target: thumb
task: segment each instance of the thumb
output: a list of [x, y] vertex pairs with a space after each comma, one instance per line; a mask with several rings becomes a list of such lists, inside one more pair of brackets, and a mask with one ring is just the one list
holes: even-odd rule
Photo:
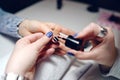
[[53, 35], [53, 32], [51, 31], [47, 33], [42, 37], [33, 43], [32, 46], [36, 48], [38, 50], [39, 50], [48, 43], [49, 43], [49, 42], [51, 39]]

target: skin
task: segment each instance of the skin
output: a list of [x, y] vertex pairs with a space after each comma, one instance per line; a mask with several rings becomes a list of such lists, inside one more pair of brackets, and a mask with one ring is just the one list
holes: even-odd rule
[[[66, 47], [64, 45], [61, 41], [59, 45], [57, 44], [53, 44], [51, 39], [53, 38], [53, 36], [57, 35], [61, 32], [68, 35], [74, 35], [75, 33], [75, 32], [66, 28], [64, 28], [61, 26], [57, 24], [52, 23], [42, 22], [34, 20], [24, 20], [19, 26], [19, 31], [18, 31], [21, 36], [23, 36], [23, 38], [17, 41], [17, 42], [14, 49], [12, 54], [8, 62], [6, 69], [6, 73], [12, 72], [25, 76], [27, 72], [32, 70], [39, 58], [39, 60], [41, 60], [47, 57], [56, 52], [61, 53], [61, 55], [65, 54], [67, 51], [72, 53], [76, 56], [75, 57], [81, 60], [93, 60], [104, 66], [108, 67], [112, 67], [116, 59], [117, 55], [117, 53], [114, 41], [114, 36], [111, 29], [107, 27], [106, 26], [107, 31], [108, 31], [106, 36], [101, 38], [96, 36], [98, 35], [100, 30], [100, 26], [94, 23], [89, 24], [84, 30], [79, 33], [78, 34], [76, 38], [79, 38], [84, 40], [84, 42], [90, 40], [93, 46], [93, 48], [89, 51], [87, 52], [79, 50], [80, 51], [73, 50]], [[54, 32], [53, 33], [53, 35], [51, 38], [45, 37], [47, 36], [43, 35], [50, 31]], [[45, 47], [45, 46], [49, 46], [50, 47]], [[23, 65], [25, 66], [22, 66]]]
[[[75, 33], [75, 32], [58, 24], [53, 23], [49, 22], [42, 22], [35, 20], [24, 20], [19, 26], [19, 31], [18, 31], [20, 35], [24, 37], [29, 35], [32, 34], [40, 32], [44, 34], [48, 32], [49, 31], [53, 31], [53, 36], [59, 35], [60, 32], [68, 35], [74, 35]], [[63, 42], [59, 42], [59, 44], [60, 44], [58, 48], [57, 47], [55, 53], [58, 53], [58, 55], [62, 55], [66, 54], [66, 52], [70, 49], [66, 47], [65, 46]]]
[[71, 35], [69, 34], [73, 35], [75, 32], [69, 29], [57, 24], [48, 22], [42, 22], [35, 20], [24, 20], [19, 26], [19, 31], [18, 31], [20, 35], [24, 37], [25, 36], [35, 33], [40, 32], [44, 34], [48, 32], [49, 31], [53, 31], [54, 35], [56, 35], [60, 32], [67, 34]]
[[7, 64], [6, 71], [5, 71], [6, 73], [13, 72], [17, 74], [23, 75], [24, 76], [26, 72], [30, 71], [35, 65], [37, 60], [39, 59], [37, 58], [41, 56], [41, 58], [38, 58], [41, 60], [49, 56], [53, 53], [54, 53], [55, 49], [55, 47], [59, 46], [55, 44], [51, 44], [51, 46], [47, 47], [46, 50], [44, 50], [45, 46], [48, 46], [48, 43], [51, 42], [51, 38], [53, 37], [48, 38], [47, 36], [42, 33], [37, 33], [30, 35], [20, 39], [21, 40], [18, 40], [13, 51], [11, 56]]
[[[56, 53], [60, 53], [60, 55], [61, 55], [65, 54], [67, 49], [66, 50], [64, 44], [60, 42], [59, 44], [57, 43], [53, 43], [52, 40], [53, 37], [59, 34], [59, 32], [61, 32], [69, 35], [73, 35], [74, 33], [75, 32], [71, 30], [63, 27], [60, 25], [54, 23], [46, 22], [42, 22], [35, 20], [25, 20], [23, 21], [19, 24], [19, 28], [18, 33], [24, 38], [22, 38], [19, 40], [17, 42], [14, 49], [12, 54], [10, 58], [6, 67], [6, 69], [5, 73], [14, 72], [14, 73], [22, 75], [27, 77], [31, 80], [33, 79], [35, 69], [35, 65], [40, 61], [41, 61], [46, 58], [50, 56], [51, 54]], [[50, 31], [51, 31], [53, 32], [53, 36], [51, 38], [47, 38], [45, 35], [45, 34]], [[45, 47], [45, 46], [49, 46], [50, 47]]]
[[107, 67], [112, 67], [112, 66], [114, 63], [116, 59], [117, 55], [117, 53], [114, 40], [114, 36], [112, 31], [111, 28], [107, 27], [105, 27], [107, 30], [107, 35], [104, 37], [97, 37], [98, 33], [99, 35], [100, 30], [100, 26], [94, 23], [92, 23], [88, 25], [84, 30], [80, 32], [76, 38], [79, 38], [84, 40], [85, 41], [90, 40], [93, 46], [91, 50], [86, 52], [87, 51], [83, 51], [79, 50], [80, 51], [73, 50], [69, 50], [69, 52], [72, 52], [75, 56], [77, 58], [81, 60], [93, 60], [97, 62], [97, 63]]

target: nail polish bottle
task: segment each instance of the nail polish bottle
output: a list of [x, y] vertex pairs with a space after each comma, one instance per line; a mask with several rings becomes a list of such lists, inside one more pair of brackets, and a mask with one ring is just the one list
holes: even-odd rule
[[65, 40], [65, 46], [66, 46], [72, 49], [78, 50], [82, 49], [82, 45], [83, 41], [82, 39], [77, 39], [72, 36], [73, 35], [68, 35], [61, 33], [60, 33], [58, 37], [58, 38], [62, 38], [61, 39]]

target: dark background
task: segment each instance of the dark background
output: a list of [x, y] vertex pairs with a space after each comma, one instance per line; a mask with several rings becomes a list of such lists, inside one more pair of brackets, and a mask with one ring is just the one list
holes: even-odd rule
[[95, 4], [100, 7], [107, 9], [112, 10], [119, 12], [120, 12], [120, 0], [71, 0], [74, 1], [81, 2], [89, 4], [93, 4], [94, 5]]
[[[9, 12], [14, 13], [20, 10], [33, 4], [39, 1], [43, 1], [41, 0], [0, 0], [0, 7], [1, 7], [5, 10]], [[70, 0], [72, 1], [81, 2], [89, 4], [93, 4], [94, 5], [95, 4], [100, 7], [107, 9], [113, 10], [119, 12], [120, 12], [120, 0]]]

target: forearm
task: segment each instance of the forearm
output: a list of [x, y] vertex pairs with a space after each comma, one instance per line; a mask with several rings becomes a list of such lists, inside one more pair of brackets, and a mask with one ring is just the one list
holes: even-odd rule
[[17, 32], [18, 28], [17, 26], [23, 21], [23, 19], [11, 14], [6, 12], [1, 9], [0, 10], [0, 33], [8, 35], [13, 37], [17, 37], [18, 39], [19, 35]]

